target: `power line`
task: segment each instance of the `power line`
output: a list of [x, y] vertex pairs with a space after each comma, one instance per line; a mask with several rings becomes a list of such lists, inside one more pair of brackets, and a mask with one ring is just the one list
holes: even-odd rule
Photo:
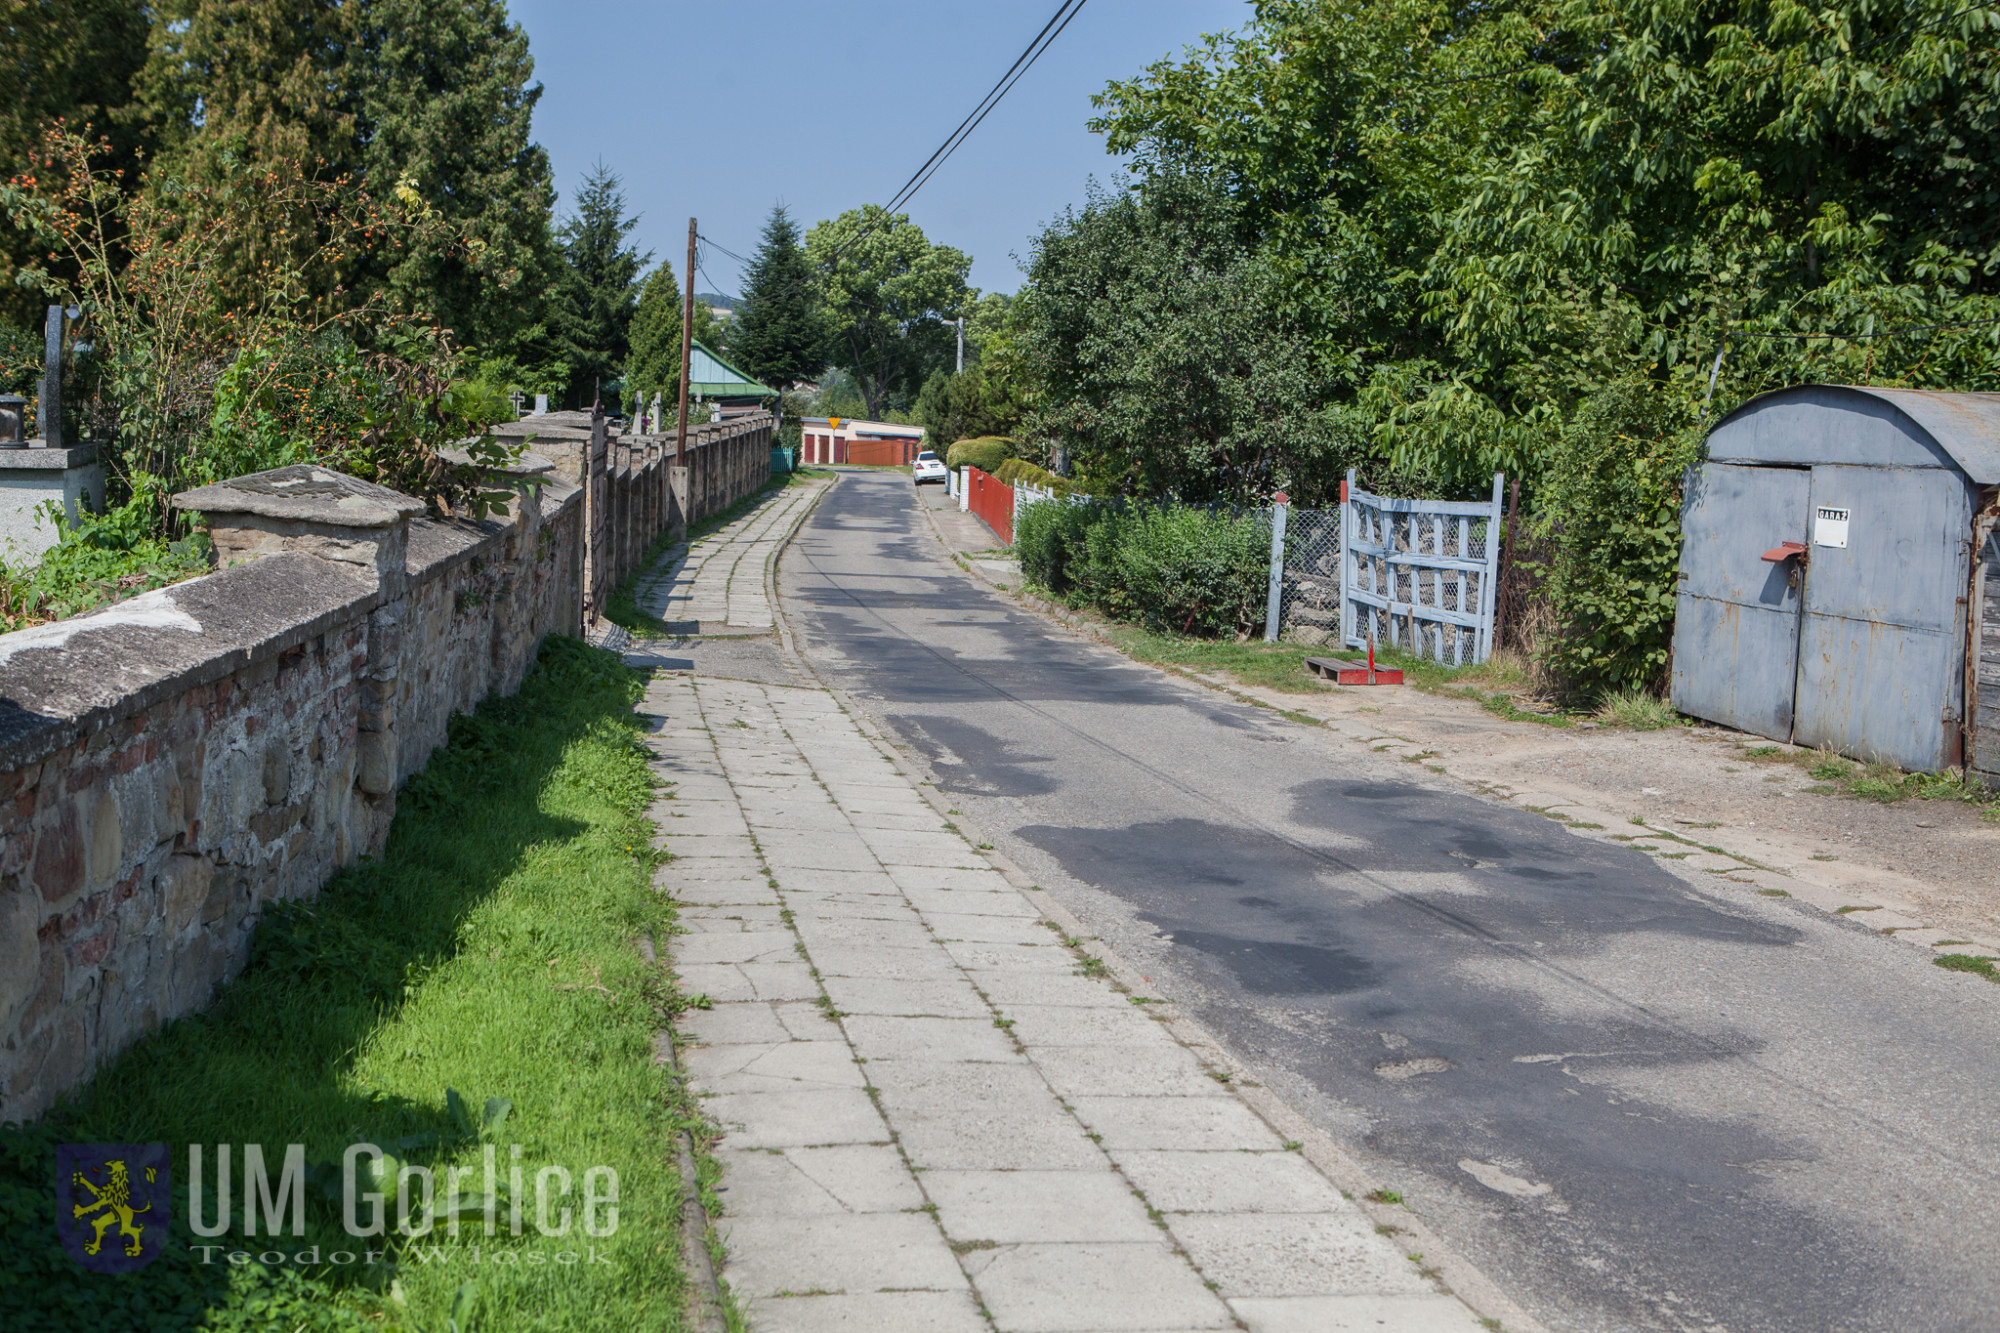
[[712, 247], [720, 253], [746, 266], [754, 262], [728, 249], [704, 234], [697, 234], [700, 242]]
[[710, 294], [720, 296], [738, 305], [742, 304], [742, 298], [720, 290], [723, 285], [706, 272], [705, 268], [698, 262], [696, 268], [701, 277], [707, 280], [712, 289]]
[[[1055, 13], [967, 116], [882, 208], [882, 218], [890, 218], [918, 192], [1043, 54], [1089, 0], [1062, 0]], [[877, 222], [865, 222], [860, 230], [819, 263], [821, 268], [830, 270], [842, 255], [878, 228]], [[752, 262], [704, 236], [700, 238], [746, 267]], [[786, 295], [801, 283], [795, 283], [772, 296]]]
[[946, 140], [918, 170], [885, 207], [885, 212], [892, 213], [920, 189], [1025, 74], [1082, 9], [1087, 0], [1063, 0], [1056, 12], [1016, 60]]

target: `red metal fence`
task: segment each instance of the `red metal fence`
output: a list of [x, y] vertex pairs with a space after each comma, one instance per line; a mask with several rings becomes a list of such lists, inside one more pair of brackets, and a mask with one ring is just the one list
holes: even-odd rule
[[1012, 524], [1014, 501], [1013, 487], [968, 464], [963, 470], [969, 509], [988, 524], [1000, 539], [1002, 545], [1012, 545]]

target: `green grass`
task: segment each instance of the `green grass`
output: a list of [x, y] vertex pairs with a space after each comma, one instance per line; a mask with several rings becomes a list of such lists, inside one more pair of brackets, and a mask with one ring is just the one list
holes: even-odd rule
[[[695, 1113], [653, 1061], [652, 1037], [681, 1003], [666, 974], [642, 961], [633, 941], [672, 930], [670, 904], [648, 884], [656, 860], [644, 811], [654, 789], [631, 710], [640, 681], [612, 655], [563, 638], [550, 640], [520, 693], [453, 721], [450, 741], [407, 786], [384, 854], [339, 873], [317, 899], [271, 906], [254, 936], [250, 964], [207, 1012], [167, 1025], [125, 1052], [37, 1124], [0, 1130], [0, 1221], [11, 1240], [0, 1260], [0, 1303], [11, 1329], [445, 1330], [456, 1309], [459, 1330], [681, 1328], [686, 1287], [678, 1245], [682, 1185], [674, 1166], [673, 1136]], [[484, 1143], [496, 1146], [503, 1181], [516, 1143], [529, 1183], [526, 1235], [485, 1238], [476, 1215], [460, 1236], [371, 1242], [388, 1257], [373, 1267], [202, 1266], [187, 1247], [187, 1144], [263, 1143], [274, 1163], [287, 1143], [303, 1143], [309, 1163], [330, 1162], [358, 1140], [384, 1144], [415, 1165], [478, 1167]], [[165, 1254], [140, 1273], [106, 1278], [81, 1271], [55, 1244], [54, 1147], [64, 1142], [166, 1142], [173, 1156], [174, 1220]], [[533, 1228], [533, 1173], [545, 1165], [565, 1166], [577, 1181], [593, 1165], [617, 1170], [620, 1216], [613, 1236], [544, 1238]], [[341, 1229], [337, 1189], [326, 1199], [314, 1175], [306, 1236], [282, 1242], [286, 1254], [366, 1250]], [[555, 1255], [594, 1247], [609, 1264], [560, 1264]], [[512, 1104], [498, 1124], [479, 1112], [494, 1097]], [[206, 1241], [261, 1252], [272, 1239]]]
[[1634, 686], [1606, 694], [1592, 716], [1603, 725], [1641, 731], [1692, 725], [1692, 720], [1680, 714], [1665, 700], [1649, 691]]
[[[1567, 729], [1586, 719], [1602, 727], [1645, 731], [1693, 724], [1665, 701], [1643, 690], [1631, 689], [1604, 697], [1593, 708], [1581, 711], [1543, 706], [1523, 707], [1536, 693], [1535, 673], [1526, 657], [1517, 651], [1499, 650], [1485, 663], [1451, 668], [1401, 649], [1377, 645], [1376, 663], [1404, 672], [1404, 683], [1414, 689], [1470, 700], [1501, 719]], [[1138, 661], [1223, 677], [1239, 684], [1295, 694], [1315, 694], [1341, 689], [1315, 675], [1304, 665], [1307, 656], [1365, 660], [1365, 650], [1287, 643], [1194, 638], [1162, 633], [1070, 608], [1096, 625], [1105, 641]], [[1063, 601], [1044, 589], [1030, 585], [1030, 592], [1052, 601]]]
[[[640, 560], [634, 572], [616, 588], [607, 600], [604, 618], [641, 637], [672, 637], [675, 633], [665, 622], [643, 611], [636, 602], [636, 590], [640, 580], [650, 573], [659, 560], [678, 545], [670, 530], [659, 535]], [[775, 477], [763, 487], [724, 510], [692, 524], [686, 538], [689, 544], [739, 518], [783, 489], [831, 478], [838, 475], [829, 469], [801, 467], [780, 478]]]
[[[1339, 688], [1314, 675], [1305, 665], [1306, 657], [1360, 657], [1356, 652], [1327, 646], [1195, 638], [1160, 633], [1098, 617], [1106, 641], [1136, 660], [1229, 678], [1240, 684], [1296, 694], [1326, 693]], [[1483, 700], [1488, 697], [1472, 687], [1475, 683], [1517, 688], [1525, 685], [1526, 671], [1510, 656], [1477, 666], [1449, 669], [1398, 650], [1377, 648], [1377, 665], [1404, 670], [1406, 682], [1419, 688], [1458, 693]]]
[[1990, 957], [1961, 954], [1947, 954], [1933, 958], [1934, 964], [1944, 969], [1969, 973], [1983, 977], [1989, 981], [2000, 983], [2000, 971], [1993, 966], [1996, 960]]
[[1199, 639], [1156, 633], [1136, 626], [1105, 622], [1105, 636], [1116, 648], [1139, 661], [1211, 674], [1224, 673], [1242, 684], [1298, 694], [1324, 693], [1332, 688], [1305, 668], [1304, 657], [1322, 655], [1328, 650], [1292, 644]]
[[1828, 748], [1809, 750], [1772, 744], [1745, 749], [1744, 757], [1763, 763], [1785, 763], [1804, 769], [1819, 785], [1806, 790], [1826, 794], [1837, 793], [1882, 804], [1892, 804], [1911, 799], [1952, 801], [1982, 807], [1988, 820], [2000, 819], [2000, 793], [1954, 768], [1940, 773], [1909, 772], [1885, 763], [1865, 763], [1844, 757]]

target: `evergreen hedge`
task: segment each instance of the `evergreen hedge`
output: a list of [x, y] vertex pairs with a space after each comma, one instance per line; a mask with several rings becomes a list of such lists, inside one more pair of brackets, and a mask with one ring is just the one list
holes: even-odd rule
[[997, 474], [1001, 466], [1016, 455], [1017, 443], [1008, 437], [991, 436], [959, 440], [951, 444], [946, 454], [947, 468], [956, 469], [969, 465], [991, 474]]

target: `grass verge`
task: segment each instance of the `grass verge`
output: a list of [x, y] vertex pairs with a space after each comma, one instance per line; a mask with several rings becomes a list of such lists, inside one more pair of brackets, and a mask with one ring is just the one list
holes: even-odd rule
[[[648, 574], [662, 557], [678, 544], [669, 530], [656, 538], [639, 562], [635, 572], [617, 587], [607, 600], [604, 618], [632, 633], [646, 637], [673, 637], [675, 633], [665, 622], [643, 611], [636, 602], [636, 589], [640, 580]], [[687, 536], [689, 544], [737, 519], [776, 493], [790, 486], [808, 484], [838, 475], [827, 469], [800, 467], [780, 478], [775, 477], [763, 487], [725, 509], [692, 525]]]
[[1224, 673], [1242, 684], [1301, 694], [1322, 693], [1333, 688], [1306, 671], [1303, 658], [1324, 652], [1293, 644], [1198, 639], [1157, 633], [1135, 626], [1103, 621], [1103, 634], [1108, 642], [1136, 660], [1206, 673]]
[[[1304, 665], [1307, 656], [1356, 657], [1353, 651], [1283, 642], [1208, 640], [1163, 634], [1106, 620], [1101, 623], [1105, 639], [1136, 660], [1225, 676], [1240, 684], [1296, 694], [1328, 693], [1338, 688], [1312, 674]], [[1488, 663], [1452, 669], [1397, 649], [1377, 648], [1377, 665], [1403, 670], [1407, 685], [1426, 691], [1471, 699], [1500, 717], [1562, 727], [1573, 725], [1574, 719], [1556, 712], [1522, 708], [1517, 701], [1530, 690], [1530, 672], [1524, 660], [1514, 653], [1498, 653]]]
[[[125, 1052], [38, 1123], [0, 1128], [0, 1221], [13, 1241], [0, 1256], [0, 1310], [19, 1333], [95, 1328], [237, 1330], [577, 1330], [684, 1327], [685, 1297], [673, 1136], [696, 1112], [653, 1062], [653, 1036], [682, 1004], [666, 971], [646, 966], [633, 941], [672, 929], [670, 904], [650, 887], [652, 829], [643, 814], [654, 788], [631, 710], [640, 682], [614, 655], [552, 637], [520, 692], [453, 721], [449, 742], [406, 787], [383, 855], [340, 872], [315, 900], [272, 904], [253, 938], [250, 964], [206, 1012], [167, 1025]], [[167, 1143], [172, 1155], [172, 1223], [163, 1255], [139, 1273], [107, 1277], [82, 1271], [58, 1246], [53, 1221], [57, 1144]], [[483, 1150], [496, 1149], [503, 1191], [516, 1144], [526, 1183], [524, 1235], [512, 1235], [504, 1198], [497, 1236], [483, 1236], [484, 1202], [461, 1216], [460, 1234], [356, 1241], [341, 1226], [339, 1185], [324, 1178], [348, 1144], [367, 1140], [436, 1172], [443, 1201], [446, 1166], [474, 1168], [460, 1188], [481, 1191]], [[311, 1172], [304, 1237], [246, 1236], [239, 1146], [233, 1232], [206, 1240], [188, 1230], [188, 1144], [208, 1144], [207, 1212], [214, 1213], [214, 1145], [261, 1143], [275, 1171], [286, 1144], [302, 1143]], [[536, 1231], [533, 1180], [543, 1166], [564, 1167], [573, 1178], [570, 1234], [554, 1239]], [[584, 1171], [601, 1165], [617, 1171], [617, 1229], [601, 1238], [581, 1232]], [[382, 1254], [381, 1260], [334, 1265], [333, 1253]], [[193, 1244], [228, 1246], [203, 1263]]]
[[1911, 773], [1885, 763], [1863, 763], [1838, 754], [1829, 749], [1809, 750], [1771, 744], [1744, 749], [1743, 757], [1762, 763], [1786, 763], [1805, 769], [1809, 775], [1824, 786], [1820, 790], [1889, 805], [1911, 799], [1952, 801], [1982, 807], [1987, 820], [2000, 819], [2000, 792], [1966, 776], [1962, 770], [1952, 769], [1939, 773]]

